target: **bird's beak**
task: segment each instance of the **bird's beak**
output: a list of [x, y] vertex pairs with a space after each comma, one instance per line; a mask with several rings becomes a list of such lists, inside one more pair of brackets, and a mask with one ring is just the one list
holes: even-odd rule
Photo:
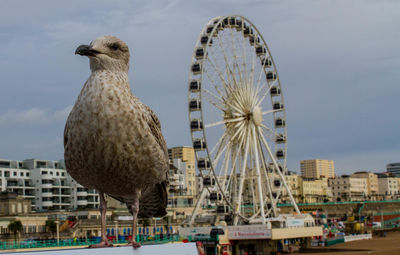
[[75, 54], [78, 54], [82, 56], [94, 56], [100, 52], [92, 48], [91, 46], [87, 45], [81, 45], [76, 49]]

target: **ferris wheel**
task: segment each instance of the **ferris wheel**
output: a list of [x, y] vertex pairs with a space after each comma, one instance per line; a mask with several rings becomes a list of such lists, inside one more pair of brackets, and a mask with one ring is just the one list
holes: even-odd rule
[[202, 208], [209, 208], [215, 212], [217, 216], [234, 225], [253, 222], [266, 223], [267, 219], [278, 215], [277, 203], [281, 202], [284, 197], [291, 203], [296, 211], [300, 213], [290, 190], [285, 181], [286, 168], [287, 134], [284, 100], [277, 70], [266, 42], [257, 28], [247, 18], [237, 15], [212, 18], [202, 30], [194, 48], [189, 77], [189, 118], [192, 141], [203, 186], [190, 220], [191, 225]]

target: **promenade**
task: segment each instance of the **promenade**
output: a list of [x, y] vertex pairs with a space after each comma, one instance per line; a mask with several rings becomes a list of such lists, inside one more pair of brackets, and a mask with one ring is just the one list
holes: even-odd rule
[[303, 255], [326, 255], [330, 254], [341, 255], [367, 255], [371, 254], [376, 255], [396, 255], [400, 254], [400, 232], [388, 232], [386, 237], [373, 236], [373, 240], [365, 240], [343, 243], [327, 247], [311, 249], [312, 251], [305, 253], [300, 253]]

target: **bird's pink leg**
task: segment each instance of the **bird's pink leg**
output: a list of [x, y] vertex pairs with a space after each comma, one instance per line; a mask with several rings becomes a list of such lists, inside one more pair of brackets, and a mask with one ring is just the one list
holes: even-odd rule
[[128, 245], [134, 246], [132, 247], [135, 248], [135, 249], [141, 247], [141, 244], [137, 242], [136, 242], [135, 238], [136, 236], [137, 222], [137, 218], [139, 210], [139, 199], [137, 198], [131, 206], [131, 211], [133, 215], [133, 220], [132, 235], [132, 239], [130, 243]]
[[100, 202], [99, 209], [101, 216], [101, 242], [97, 244], [91, 245], [90, 244], [89, 248], [99, 248], [110, 247], [114, 246], [108, 241], [106, 234], [106, 217], [107, 203], [104, 197], [104, 193], [103, 192], [99, 192]]

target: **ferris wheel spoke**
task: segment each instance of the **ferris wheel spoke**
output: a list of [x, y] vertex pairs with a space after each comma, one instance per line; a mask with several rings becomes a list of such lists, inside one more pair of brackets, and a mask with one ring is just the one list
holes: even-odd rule
[[233, 66], [236, 66], [236, 68], [238, 71], [240, 82], [240, 84], [243, 84], [244, 80], [242, 77], [241, 71], [237, 60], [238, 56], [236, 50], [234, 39], [233, 29], [230, 29], [232, 51], [234, 61], [233, 62]]
[[[261, 134], [261, 139], [264, 144], [265, 148], [266, 148], [269, 155], [274, 165], [275, 169], [279, 176], [291, 200], [292, 204], [294, 207], [297, 213], [300, 214], [299, 208], [298, 207], [292, 195], [288, 186], [287, 185], [284, 177], [274, 156], [268, 144], [263, 136]], [[259, 127], [258, 129], [260, 130]]]
[[229, 186], [229, 182], [227, 183], [228, 179], [228, 171], [230, 159], [232, 146], [229, 144], [226, 152], [224, 156], [225, 156], [223, 164], [221, 167], [221, 171], [219, 173], [219, 177], [221, 181], [222, 179], [222, 186], [221, 184], [223, 194], [226, 194], [225, 190], [227, 189], [227, 184], [228, 184]]
[[259, 125], [266, 131], [266, 136], [268, 136], [268, 138], [274, 140], [276, 135], [275, 133], [276, 132], [272, 130], [263, 124]]
[[283, 110], [270, 110], [262, 112], [262, 115], [264, 115], [277, 112], [281, 111]]
[[[253, 50], [252, 57], [252, 65], [250, 75], [250, 79], [249, 84], [253, 84], [254, 80], [255, 68], [256, 54], [255, 50]], [[257, 36], [259, 35], [255, 35], [255, 39]]]
[[[224, 108], [223, 102], [219, 102], [221, 101], [221, 98], [220, 98], [216, 95], [210, 91], [206, 89], [203, 89], [203, 91], [207, 94], [204, 94], [204, 98], [211, 104], [220, 110], [224, 112], [225, 111]], [[217, 102], [214, 101], [216, 98]]]
[[[236, 146], [235, 156], [232, 159], [232, 169], [231, 169], [229, 181], [227, 186], [226, 184], [226, 188], [231, 182], [233, 177], [234, 179], [236, 175], [236, 170], [235, 172], [237, 165], [238, 160], [239, 162], [239, 154], [243, 145], [244, 140], [240, 140], [239, 145], [240, 146]], [[236, 136], [239, 131], [238, 129], [235, 135]], [[227, 192], [227, 190], [224, 191]], [[231, 141], [233, 140], [232, 138]]]
[[217, 164], [221, 155], [223, 154], [227, 147], [229, 143], [230, 142], [226, 143], [223, 147], [222, 144], [223, 143], [221, 143], [216, 155], [214, 159], [212, 164], [214, 165], [212, 166], [217, 166]]
[[[267, 95], [270, 89], [268, 88], [266, 92], [264, 93], [263, 94], [262, 92], [266, 85], [268, 85], [268, 83], [269, 82], [265, 81], [261, 84], [260, 85], [260, 86], [255, 89], [255, 97], [257, 98], [260, 93], [261, 95], [261, 92], [265, 97], [266, 93]], [[255, 104], [257, 104], [259, 100], [256, 100], [257, 103]]]
[[259, 158], [257, 144], [259, 143], [257, 143], [255, 126], [253, 124], [252, 128], [253, 138], [254, 149], [255, 159], [257, 179], [257, 184], [259, 199], [260, 206], [261, 212], [262, 222], [264, 225], [265, 221], [264, 203], [263, 196], [263, 192], [261, 180], [261, 173], [259, 163]]
[[237, 216], [240, 212], [242, 201], [242, 196], [243, 188], [245, 177], [247, 165], [247, 160], [249, 149], [249, 141], [250, 135], [251, 134], [247, 133], [247, 138], [244, 153], [243, 162], [243, 166], [241, 170], [240, 177], [239, 189], [238, 194], [238, 200], [235, 214], [235, 224], [237, 224], [238, 217]]
[[220, 98], [224, 98], [224, 95], [223, 94], [218, 87], [219, 87], [215, 80], [206, 72], [206, 75], [207, 77], [213, 85], [213, 86]]
[[[267, 90], [264, 92], [262, 97], [257, 101], [256, 106], [259, 106], [263, 101], [270, 91], [272, 87], [273, 86], [269, 86]], [[261, 91], [260, 92], [261, 94]]]
[[[243, 36], [241, 36], [242, 40], [242, 64], [244, 72], [244, 79], [247, 83], [249, 79], [249, 76], [246, 63], [246, 49], [245, 45], [246, 45], [245, 37]], [[242, 31], [243, 29], [244, 21], [242, 18]]]
[[[254, 96], [256, 99], [256, 96], [259, 92], [260, 90], [261, 92], [260, 87], [261, 83], [262, 75], [264, 72], [264, 71], [261, 67], [260, 71], [257, 81], [254, 91]], [[263, 83], [261, 88], [263, 88], [265, 83], [268, 83], [266, 82]], [[257, 105], [257, 103], [254, 104]], [[256, 103], [256, 100], [255, 101]]]
[[[267, 199], [268, 198], [271, 204], [271, 208], [270, 209], [267, 213], [268, 214], [272, 211], [275, 216], [276, 214], [276, 206], [274, 202], [274, 199], [272, 195], [272, 185], [271, 178], [268, 177], [267, 166], [267, 162], [264, 153], [262, 149], [260, 136], [262, 136], [262, 133], [259, 132], [258, 133], [256, 129], [257, 137], [259, 137], [257, 143], [257, 148], [262, 159], [262, 163], [264, 168], [263, 174], [266, 185], [268, 197], [267, 197], [267, 195], [263, 206], [265, 206]], [[257, 130], [260, 131], [262, 130]]]
[[217, 34], [219, 45], [222, 51], [224, 58], [226, 66], [227, 65], [226, 67], [233, 79], [231, 80], [233, 80], [235, 85], [237, 86], [238, 82], [237, 84], [236, 78], [231, 69], [229, 65], [229, 61], [226, 54], [224, 46], [222, 44], [222, 40], [219, 34], [219, 33]]
[[208, 128], [218, 126], [224, 124], [235, 122], [237, 122], [245, 119], [245, 117], [241, 117], [237, 118], [227, 119], [220, 121], [212, 123], [206, 124], [205, 123], [205, 128]]
[[229, 84], [230, 84], [230, 80], [226, 81], [224, 77], [225, 77], [226, 71], [223, 74], [222, 72], [216, 63], [216, 62], [212, 57], [211, 55], [208, 55], [206, 61], [207, 59], [217, 74], [221, 81], [223, 85], [226, 92], [227, 93], [232, 91], [232, 89]]
[[224, 141], [226, 138], [227, 137], [226, 134], [222, 134], [224, 135], [220, 137], [222, 138], [219, 138], [218, 142], [214, 145], [210, 152], [210, 156], [211, 155], [214, 153], [215, 149], [219, 147], [222, 141]]

